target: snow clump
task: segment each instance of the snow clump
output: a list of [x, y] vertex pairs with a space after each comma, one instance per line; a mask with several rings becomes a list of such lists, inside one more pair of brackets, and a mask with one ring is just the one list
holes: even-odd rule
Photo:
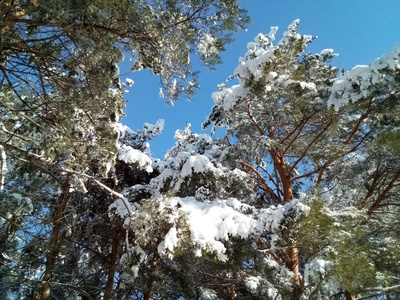
[[129, 146], [123, 145], [119, 148], [119, 152], [118, 159], [123, 161], [128, 164], [138, 165], [140, 168], [144, 168], [150, 174], [153, 170], [152, 166], [152, 161], [149, 156], [142, 152]]

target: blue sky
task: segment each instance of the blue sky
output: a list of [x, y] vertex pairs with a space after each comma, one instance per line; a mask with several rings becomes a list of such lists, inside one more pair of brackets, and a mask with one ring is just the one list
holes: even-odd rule
[[221, 55], [223, 63], [212, 72], [203, 67], [199, 76], [200, 89], [192, 102], [181, 100], [177, 101], [173, 107], [168, 105], [158, 97], [159, 87], [159, 78], [153, 75], [148, 70], [124, 75], [134, 80], [135, 83], [126, 96], [127, 104], [126, 116], [121, 122], [134, 130], [141, 129], [146, 121], [153, 124], [159, 119], [164, 119], [166, 123], [164, 132], [150, 143], [154, 157], [162, 158], [168, 149], [174, 145], [173, 135], [177, 129], [183, 129], [186, 122], [191, 123], [193, 132], [204, 133], [201, 129], [201, 125], [211, 110], [213, 103], [210, 95], [217, 90], [217, 85], [225, 81], [233, 72], [237, 65], [239, 57], [245, 55], [247, 43], [253, 41], [255, 36], [259, 33], [268, 33], [271, 26], [278, 26], [279, 30], [276, 36], [278, 40], [291, 22], [295, 19], [300, 19], [299, 33], [319, 36], [306, 51], [311, 52], [319, 52], [324, 49], [331, 48], [340, 55], [332, 63], [335, 67], [346, 69], [362, 64], [368, 64], [375, 58], [391, 50], [396, 44], [400, 43], [400, 0], [341, 0], [337, 1], [313, 0], [239, 0], [240, 5], [247, 9], [252, 21], [246, 31], [237, 32], [234, 36], [235, 41], [225, 47], [225, 51]]

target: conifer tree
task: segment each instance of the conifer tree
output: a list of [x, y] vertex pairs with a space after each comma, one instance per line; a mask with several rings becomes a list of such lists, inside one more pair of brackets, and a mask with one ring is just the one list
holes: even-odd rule
[[131, 205], [128, 210], [122, 200], [110, 206], [112, 214], [123, 218], [129, 236], [127, 250], [120, 260], [121, 277], [132, 286], [138, 298], [199, 299], [346, 299], [398, 295], [399, 289], [398, 279], [399, 267], [397, 263], [398, 201], [399, 184], [396, 143], [388, 137], [396, 136], [399, 80], [399, 48], [377, 59], [369, 66], [358, 66], [337, 77], [337, 69], [330, 66], [330, 60], [335, 57], [333, 50], [327, 49], [317, 54], [305, 53], [306, 47], [314, 38], [297, 34], [298, 20], [289, 26], [282, 39], [274, 45], [277, 28], [272, 28], [270, 34], [257, 36], [233, 73], [240, 83], [229, 87], [221, 84], [213, 96], [215, 104], [205, 124], [226, 128], [227, 134], [222, 140], [192, 133], [188, 126], [176, 133], [176, 144], [161, 161], [155, 160], [152, 180], [126, 188], [123, 193]]
[[[124, 178], [127, 172], [123, 161], [116, 164], [118, 153], [117, 142], [119, 131], [115, 128], [125, 109], [123, 93], [126, 84], [120, 81], [118, 67], [125, 55], [133, 60], [132, 71], [148, 68], [160, 77], [167, 102], [175, 100], [181, 95], [191, 97], [197, 87], [195, 75], [189, 57], [195, 53], [210, 68], [219, 61], [218, 53], [230, 39], [230, 33], [243, 27], [249, 21], [244, 12], [235, 1], [226, 0], [184, 1], [89, 1], [5, 0], [0, 5], [0, 173], [2, 262], [1, 267], [2, 297], [19, 295], [37, 299], [96, 298], [103, 292], [106, 298], [114, 297], [109, 293], [114, 287], [115, 267], [122, 241], [121, 224], [111, 222], [108, 216], [108, 206], [121, 195], [116, 191], [125, 184], [142, 183], [150, 179], [146, 172], [139, 171], [130, 178]], [[137, 145], [155, 135], [137, 135]]]
[[163, 131], [164, 121], [144, 125], [143, 129], [135, 132], [118, 123], [124, 110], [123, 90], [131, 81], [119, 82], [118, 63], [133, 52], [133, 71], [148, 67], [160, 76], [167, 102], [182, 95], [191, 96], [197, 85], [188, 59], [195, 50], [209, 67], [219, 61], [218, 52], [229, 39], [229, 32], [241, 28], [248, 19], [233, 0], [175, 1], [6, 1], [1, 2], [0, 96], [0, 298], [67, 299], [347, 299], [399, 296], [399, 195], [400, 177], [398, 131], [399, 124], [400, 46], [366, 66], [358, 66], [341, 74], [329, 64], [336, 55], [330, 48], [316, 54], [305, 52], [314, 37], [297, 34], [298, 19], [290, 25], [280, 41], [275, 42], [276, 27], [267, 35], [259, 34], [249, 48], [232, 75], [239, 83], [229, 87], [222, 83], [212, 96], [215, 104], [204, 125], [226, 129], [226, 137], [218, 138], [192, 132], [189, 124], [175, 135], [176, 143], [163, 159], [152, 159], [147, 142]]
[[[379, 261], [389, 259], [386, 255], [379, 255], [386, 242], [390, 245], [396, 243], [391, 234], [376, 235], [377, 226], [384, 233], [386, 225], [393, 230], [396, 223], [387, 213], [389, 208], [397, 217], [399, 175], [398, 156], [394, 154], [396, 142], [389, 138], [397, 135], [397, 121], [396, 112], [399, 108], [399, 47], [377, 59], [369, 66], [357, 66], [336, 78], [337, 70], [327, 64], [335, 55], [330, 48], [318, 54], [304, 53], [307, 43], [312, 42], [312, 36], [302, 36], [297, 33], [298, 21], [294, 21], [277, 44], [273, 44], [277, 28], [272, 28], [270, 34], [257, 36], [254, 43], [248, 43], [248, 51], [239, 63], [233, 75], [239, 79], [239, 84], [229, 88], [221, 86], [220, 91], [213, 94], [215, 105], [205, 125], [214, 122], [214, 128], [224, 126], [236, 142], [229, 146], [227, 159], [252, 176], [267, 200], [264, 205], [287, 205], [299, 198], [312, 208], [322, 201], [322, 209], [313, 216], [318, 218], [318, 214], [326, 215], [326, 222], [311, 219], [311, 212], [304, 218], [293, 212], [287, 214], [282, 222], [282, 228], [271, 234], [277, 238], [275, 247], [267, 246], [265, 250], [274, 249], [272, 257], [292, 274], [288, 292], [292, 299], [299, 299], [308, 293], [309, 297], [316, 298], [326, 295], [332, 296], [337, 285], [338, 292], [343, 291], [347, 298], [359, 295], [370, 295], [368, 291], [377, 291], [379, 286], [394, 285], [398, 266], [393, 269], [393, 273], [381, 267]], [[304, 235], [306, 231], [320, 233], [322, 241], [311, 253], [307, 252], [308, 234]], [[319, 269], [320, 277], [310, 281], [305, 271], [315, 268]], [[350, 209], [356, 221], [344, 218], [341, 214]], [[284, 288], [276, 287], [284, 298]], [[337, 281], [329, 283], [329, 275]], [[334, 229], [335, 222], [343, 224]], [[319, 261], [321, 254], [327, 261]]]

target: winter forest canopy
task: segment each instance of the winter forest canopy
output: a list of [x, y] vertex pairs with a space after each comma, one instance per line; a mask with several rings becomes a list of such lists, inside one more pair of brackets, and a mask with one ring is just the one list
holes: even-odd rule
[[221, 138], [193, 132], [189, 124], [175, 132], [175, 145], [161, 158], [152, 156], [147, 143], [163, 132], [164, 119], [135, 131], [120, 123], [125, 109], [125, 93], [132, 80], [121, 80], [119, 65], [130, 58], [132, 72], [149, 69], [160, 78], [160, 95], [168, 102], [193, 97], [198, 87], [193, 57], [211, 69], [220, 62], [219, 52], [231, 41], [233, 32], [244, 29], [249, 22], [247, 12], [239, 7], [236, 0], [88, 0], [70, 1], [48, 0], [2, 0], [0, 8], [0, 299], [202, 299], [400, 299], [400, 293], [400, 45], [370, 63], [341, 72], [330, 64], [336, 54], [331, 48], [312, 54], [307, 48], [314, 36], [298, 34], [299, 21], [295, 20], [284, 30], [272, 27], [269, 33], [256, 35], [233, 71], [232, 80], [217, 86], [212, 96], [214, 105], [202, 127], [226, 130]]

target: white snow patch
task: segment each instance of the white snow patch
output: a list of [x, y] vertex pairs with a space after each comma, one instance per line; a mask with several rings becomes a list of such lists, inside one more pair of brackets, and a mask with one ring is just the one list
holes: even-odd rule
[[[177, 244], [179, 240], [177, 236], [177, 229], [174, 227], [172, 227], [169, 231], [164, 238], [164, 239], [158, 246], [158, 251], [160, 255], [163, 255], [172, 253]], [[172, 255], [168, 255], [171, 256], [172, 259]]]
[[202, 173], [214, 167], [213, 165], [207, 157], [203, 155], [197, 155], [195, 156], [190, 156], [183, 166], [181, 172], [181, 176], [185, 177], [190, 175], [193, 173]]
[[259, 287], [260, 283], [260, 277], [251, 276], [245, 279], [245, 285], [248, 290], [253, 293], [256, 293]]
[[114, 214], [120, 216], [121, 218], [130, 217], [130, 214], [135, 211], [136, 208], [133, 206], [131, 204], [127, 199], [117, 199], [109, 206], [109, 210], [112, 211], [114, 210]]
[[153, 170], [151, 164], [152, 166], [152, 161], [149, 156], [142, 152], [138, 150], [126, 145], [122, 145], [119, 149], [119, 152], [118, 159], [123, 161], [128, 164], [137, 164], [140, 168], [144, 168], [150, 174]]
[[215, 291], [211, 290], [212, 289], [201, 288], [201, 298], [204, 300], [217, 300], [218, 298], [218, 297]]
[[369, 66], [363, 65], [358, 65], [346, 72], [335, 80], [331, 88], [331, 94], [328, 103], [329, 106], [333, 106], [337, 110], [342, 106], [347, 104], [350, 102], [355, 102], [359, 100], [370, 96], [374, 91], [373, 87], [378, 84], [387, 89], [389, 93], [393, 88], [393, 76], [387, 76], [386, 73], [395, 72], [400, 69], [400, 43], [392, 51], [373, 61]]
[[200, 41], [197, 47], [197, 49], [202, 55], [205, 58], [212, 56], [218, 53], [218, 49], [215, 46], [217, 39], [211, 35], [209, 34], [204, 34], [200, 37]]
[[320, 280], [321, 276], [324, 277], [325, 274], [332, 268], [333, 264], [332, 262], [321, 259], [316, 259], [316, 258], [311, 261], [305, 265], [304, 276], [305, 282], [306, 284], [310, 284], [316, 281]]
[[302, 215], [308, 214], [310, 207], [302, 203], [297, 199], [295, 199], [290, 202], [286, 204], [282, 205], [275, 206], [262, 210], [259, 214], [259, 218], [265, 222], [262, 225], [269, 231], [275, 233], [282, 229], [282, 223], [289, 218], [294, 221]]
[[[222, 241], [228, 240], [230, 236], [246, 238], [256, 231], [256, 221], [252, 215], [247, 215], [243, 213], [236, 211], [230, 204], [238, 205], [232, 200], [216, 200], [212, 202], [198, 202], [192, 197], [186, 198], [176, 198], [180, 205], [180, 210], [186, 212], [187, 218], [191, 233], [191, 240], [202, 249], [207, 250], [215, 251], [219, 257], [220, 260], [224, 261], [228, 258], [224, 254], [226, 249]], [[201, 257], [201, 251], [197, 254]]]
[[131, 87], [132, 85], [133, 87], [134, 81], [132, 79], [128, 78], [126, 78], [125, 81], [126, 84]]

